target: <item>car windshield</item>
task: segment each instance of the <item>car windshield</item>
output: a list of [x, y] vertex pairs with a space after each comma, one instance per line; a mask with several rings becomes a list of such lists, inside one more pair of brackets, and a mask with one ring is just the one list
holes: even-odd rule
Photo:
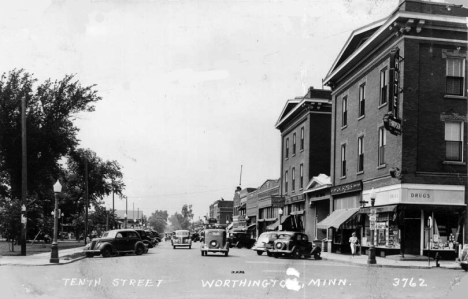
[[114, 238], [117, 232], [118, 231], [108, 231], [110, 232], [105, 232], [102, 236], [102, 237], [106, 238], [104, 237]]
[[177, 233], [176, 231], [176, 236], [181, 237], [188, 236], [189, 234], [189, 232], [187, 231], [178, 231]]
[[271, 235], [266, 234], [265, 235], [261, 235], [258, 240], [258, 241], [263, 242], [267, 241], [271, 238], [272, 239], [276, 239], [277, 237], [277, 235], [275, 234], [269, 234]]
[[278, 239], [287, 239], [287, 240], [291, 239], [292, 235], [288, 234], [279, 234], [278, 237]]

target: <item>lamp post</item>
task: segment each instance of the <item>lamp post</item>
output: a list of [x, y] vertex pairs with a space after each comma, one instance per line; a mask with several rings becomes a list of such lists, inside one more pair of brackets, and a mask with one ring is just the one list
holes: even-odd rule
[[127, 228], [127, 213], [125, 213], [124, 216], [124, 227]]
[[[370, 222], [371, 236], [371, 241], [369, 249], [369, 253], [367, 263], [370, 264], [376, 264], [375, 251], [374, 239], [375, 227], [375, 220], [371, 220]], [[373, 211], [376, 197], [376, 193], [373, 187], [370, 194], [371, 208]], [[370, 215], [375, 215], [374, 213], [370, 213]]]
[[60, 193], [62, 188], [61, 184], [60, 184], [59, 180], [53, 185], [55, 201], [54, 218], [54, 231], [53, 240], [51, 248], [51, 254], [50, 263], [59, 263], [58, 248], [57, 238], [58, 228], [58, 219], [59, 215], [58, 206], [58, 193]]
[[60, 216], [62, 221], [60, 222], [62, 222], [61, 225], [61, 236], [62, 242], [64, 237], [63, 230], [63, 223], [64, 213], [61, 213]]
[[283, 211], [281, 208], [278, 210], [279, 218], [279, 223], [280, 223], [278, 227], [279, 232], [280, 231], [282, 230], [282, 226], [281, 222], [282, 218], [281, 220], [282, 217]]

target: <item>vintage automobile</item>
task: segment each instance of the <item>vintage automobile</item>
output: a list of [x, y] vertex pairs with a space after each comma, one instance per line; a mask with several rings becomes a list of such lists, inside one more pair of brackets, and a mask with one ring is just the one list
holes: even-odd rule
[[154, 248], [154, 247], [156, 244], [151, 237], [147, 234], [145, 230], [141, 229], [135, 229], [140, 236], [142, 240], [143, 243], [147, 245], [148, 248]]
[[278, 232], [265, 232], [260, 235], [257, 240], [252, 249], [257, 252], [258, 255], [262, 255], [265, 251], [269, 257], [272, 253], [268, 252], [268, 249], [273, 249], [274, 243], [274, 242], [277, 238], [277, 236]]
[[102, 237], [93, 239], [85, 248], [84, 251], [87, 257], [93, 257], [98, 255], [102, 255], [102, 257], [109, 257], [117, 254], [124, 255], [128, 253], [135, 253], [136, 255], [140, 255], [148, 251], [147, 245], [144, 244], [139, 234], [135, 230], [127, 229], [118, 229], [116, 230], [112, 230], [104, 233]]
[[227, 234], [225, 229], [205, 229], [204, 234], [204, 240], [203, 240], [200, 248], [202, 256], [206, 256], [208, 252], [219, 253], [224, 253], [228, 257], [229, 249], [229, 243], [226, 234]]
[[460, 265], [463, 270], [468, 271], [468, 245], [464, 245], [460, 262]]
[[310, 258], [313, 247], [311, 241], [310, 243], [306, 234], [298, 232], [286, 231], [280, 231], [277, 236], [278, 237], [274, 242], [273, 248], [268, 250], [269, 253], [276, 258], [281, 256], [299, 258]]
[[173, 249], [175, 249], [178, 247], [187, 247], [190, 249], [191, 249], [192, 241], [190, 237], [190, 232], [187, 230], [176, 230], [171, 241], [172, 243]]
[[246, 232], [239, 232], [233, 231], [235, 232], [229, 232], [229, 239], [230, 247], [242, 248], [244, 247], [250, 249], [255, 243], [255, 239], [251, 238], [251, 234]]

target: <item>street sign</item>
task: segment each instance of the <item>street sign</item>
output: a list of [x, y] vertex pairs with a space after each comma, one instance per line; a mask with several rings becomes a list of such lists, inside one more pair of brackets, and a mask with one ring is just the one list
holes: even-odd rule
[[376, 213], [376, 208], [370, 208], [370, 213], [371, 215], [375, 215]]
[[370, 224], [370, 230], [375, 230], [375, 221], [371, 221]]
[[376, 217], [377, 219], [376, 215], [370, 215], [369, 218], [370, 221], [376, 221]]

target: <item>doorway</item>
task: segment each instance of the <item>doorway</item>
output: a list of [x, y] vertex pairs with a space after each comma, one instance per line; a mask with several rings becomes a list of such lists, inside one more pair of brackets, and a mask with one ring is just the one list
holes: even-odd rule
[[403, 238], [404, 246], [404, 254], [420, 255], [420, 238], [421, 234], [420, 230], [421, 224], [421, 219], [417, 218], [408, 218], [404, 220]]

